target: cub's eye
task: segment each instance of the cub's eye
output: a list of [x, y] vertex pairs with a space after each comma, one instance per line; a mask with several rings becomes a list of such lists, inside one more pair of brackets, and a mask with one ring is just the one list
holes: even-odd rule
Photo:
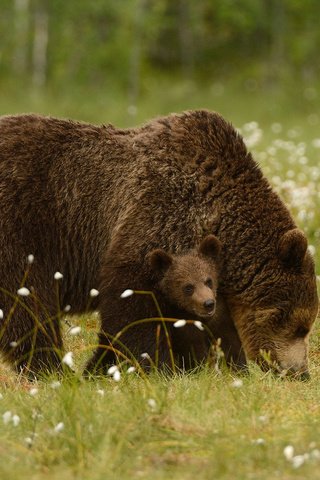
[[300, 338], [304, 338], [309, 332], [309, 330], [305, 327], [300, 326], [300, 327], [297, 328], [294, 334], [294, 336]]
[[192, 295], [195, 289], [195, 288], [192, 284], [188, 284], [184, 286], [183, 289], [184, 294], [189, 296]]
[[210, 288], [211, 290], [213, 286], [213, 282], [211, 278], [206, 278], [208, 279], [204, 282], [206, 286]]

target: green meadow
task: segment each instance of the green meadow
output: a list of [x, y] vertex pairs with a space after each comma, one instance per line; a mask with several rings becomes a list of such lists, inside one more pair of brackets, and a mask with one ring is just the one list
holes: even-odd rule
[[[0, 478], [8, 480], [27, 478], [36, 480], [73, 479], [192, 479], [256, 479], [319, 479], [320, 461], [320, 376], [319, 327], [316, 322], [311, 338], [310, 355], [311, 380], [307, 382], [290, 381], [263, 372], [255, 365], [250, 365], [248, 374], [240, 377], [221, 366], [205, 365], [192, 373], [169, 376], [155, 371], [146, 377], [120, 368], [120, 375], [86, 381], [81, 378], [82, 368], [96, 340], [99, 318], [93, 314], [63, 319], [66, 351], [73, 354], [75, 375], [61, 378], [45, 377], [32, 383], [15, 375], [4, 364], [0, 368], [0, 425], [1, 431], [0, 454]], [[320, 276], [320, 161], [320, 129], [319, 102], [316, 89], [289, 81], [285, 91], [275, 86], [262, 86], [251, 82], [202, 83], [161, 77], [144, 82], [139, 100], [132, 105], [125, 94], [115, 87], [111, 91], [77, 88], [61, 91], [50, 88], [37, 93], [27, 87], [13, 90], [6, 84], [7, 94], [0, 97], [1, 114], [35, 112], [97, 123], [112, 123], [120, 127], [138, 125], [155, 116], [189, 109], [204, 108], [218, 111], [240, 130], [255, 158], [274, 187], [289, 207], [297, 223], [308, 235], [311, 250]], [[78, 325], [81, 329], [69, 330]]]

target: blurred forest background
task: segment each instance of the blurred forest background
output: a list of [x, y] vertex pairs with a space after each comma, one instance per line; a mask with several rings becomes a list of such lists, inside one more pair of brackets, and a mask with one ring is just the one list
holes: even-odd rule
[[272, 118], [291, 109], [308, 110], [311, 114], [318, 101], [318, 91], [320, 28], [320, 1], [314, 0], [130, 0], [0, 0], [0, 106], [2, 113], [31, 110], [99, 121], [117, 121], [124, 125], [173, 110], [200, 107], [205, 107], [219, 110], [229, 118], [244, 121], [266, 115]]

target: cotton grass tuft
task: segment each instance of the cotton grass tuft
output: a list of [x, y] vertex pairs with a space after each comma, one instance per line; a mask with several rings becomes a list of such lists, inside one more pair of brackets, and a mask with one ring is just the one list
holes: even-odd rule
[[25, 287], [22, 287], [17, 290], [17, 294], [20, 296], [26, 297], [30, 295], [30, 293], [31, 293], [29, 289]]
[[70, 367], [71, 369], [73, 366], [73, 352], [67, 352], [62, 359], [62, 363], [63, 363]]
[[93, 298], [98, 296], [99, 295], [99, 291], [96, 289], [92, 288], [89, 293], [90, 297], [92, 297]]
[[120, 296], [120, 298], [123, 298], [121, 299], [127, 298], [133, 295], [134, 293], [135, 292], [131, 289], [126, 289], [125, 292], [124, 290]]
[[185, 321], [187, 320], [182, 319], [180, 320], [178, 320], [172, 325], [176, 328], [180, 328], [185, 326], [187, 322]]

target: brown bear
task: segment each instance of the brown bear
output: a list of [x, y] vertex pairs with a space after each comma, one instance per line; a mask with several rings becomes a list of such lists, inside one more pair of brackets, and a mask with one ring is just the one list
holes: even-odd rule
[[211, 319], [215, 311], [217, 297], [218, 279], [218, 262], [221, 245], [218, 239], [213, 235], [209, 235], [202, 240], [199, 247], [180, 255], [171, 254], [161, 249], [156, 249], [147, 254], [147, 260], [157, 280], [157, 285], [158, 289], [165, 297], [167, 301], [183, 310], [187, 310], [188, 314], [205, 319]]
[[[189, 369], [206, 360], [213, 339], [222, 334], [221, 340], [227, 363], [231, 365], [244, 366], [246, 362], [237, 333], [234, 327], [227, 333], [226, 328], [217, 328], [218, 322], [214, 315], [216, 309], [221, 243], [214, 235], [209, 235], [203, 239], [198, 247], [179, 255], [170, 254], [162, 249], [156, 249], [148, 253], [146, 258], [154, 275], [155, 285], [154, 289], [156, 296], [163, 295], [165, 300], [165, 308], [176, 318], [181, 318], [195, 321], [195, 323], [189, 323], [180, 329], [172, 328], [172, 324], [168, 324], [173, 346], [176, 364], [185, 369]], [[222, 305], [220, 300], [219, 305], [219, 317], [223, 318]]]
[[[231, 318], [216, 319], [221, 328], [234, 322], [248, 358], [261, 362], [260, 350], [266, 350], [279, 367], [303, 375], [307, 373], [307, 357], [308, 335], [317, 314], [318, 304], [314, 266], [304, 234], [297, 228], [288, 210], [263, 176], [236, 130], [218, 114], [200, 110], [153, 120], [140, 128], [124, 130], [33, 115], [8, 116], [0, 118], [0, 186], [1, 306], [3, 314], [0, 342], [1, 352], [19, 368], [29, 366], [34, 371], [59, 364], [62, 345], [57, 310], [57, 290], [60, 306], [71, 304], [74, 313], [85, 310], [90, 288], [99, 288], [98, 304], [102, 320], [99, 346], [87, 368], [107, 363], [110, 341], [121, 329], [135, 320], [158, 315], [150, 297], [134, 295], [125, 301], [119, 298], [124, 289], [149, 290], [154, 288], [152, 275], [144, 255], [158, 247], [177, 255], [190, 250], [208, 234], [215, 234], [223, 244], [219, 293]], [[137, 356], [145, 351], [154, 356], [156, 325], [142, 324], [126, 331], [122, 338], [125, 347]], [[31, 291], [31, 295], [16, 298], [15, 293], [23, 285]], [[26, 274], [26, 257], [31, 253], [36, 258]], [[159, 356], [162, 362], [168, 362], [168, 352], [164, 344]], [[64, 274], [61, 280], [54, 280], [56, 270]], [[165, 317], [170, 317], [170, 309], [163, 308]]]

